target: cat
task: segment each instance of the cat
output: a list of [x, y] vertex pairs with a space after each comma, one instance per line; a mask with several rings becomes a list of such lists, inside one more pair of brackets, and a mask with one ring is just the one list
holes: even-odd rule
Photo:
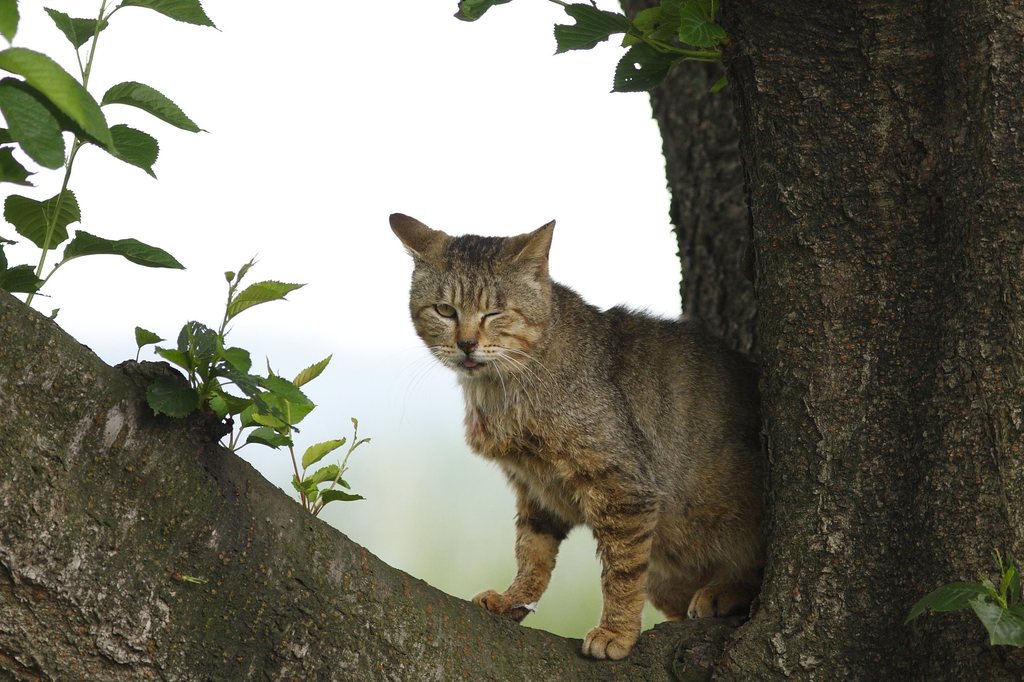
[[471, 449], [501, 467], [516, 497], [516, 578], [504, 592], [484, 591], [472, 599], [478, 606], [519, 622], [533, 609], [548, 585], [559, 545], [573, 527], [584, 523], [593, 531], [602, 565], [603, 609], [599, 624], [585, 636], [581, 651], [592, 658], [623, 659], [639, 639], [644, 598], [672, 619], [745, 614], [760, 585], [764, 552], [762, 525], [762, 457], [759, 441], [757, 376], [753, 364], [725, 347], [692, 321], [659, 319], [619, 307], [602, 312], [549, 277], [548, 260], [554, 221], [530, 233], [511, 237], [449, 236], [403, 214], [392, 214], [389, 224], [414, 260], [409, 309], [416, 330], [436, 359], [456, 372], [464, 394], [466, 436]]

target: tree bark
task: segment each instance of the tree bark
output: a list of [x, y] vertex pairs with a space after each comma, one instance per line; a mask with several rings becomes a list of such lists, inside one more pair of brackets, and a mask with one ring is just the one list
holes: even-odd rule
[[644, 634], [630, 659], [616, 664], [583, 659], [578, 642], [519, 626], [441, 592], [389, 566], [309, 514], [238, 457], [215, 444], [220, 425], [195, 417], [183, 422], [154, 417], [143, 400], [146, 378], [169, 370], [163, 363], [129, 363], [112, 369], [44, 317], [0, 291], [0, 537], [0, 678], [18, 680], [516, 680], [671, 680], [677, 675], [707, 673], [734, 621], [663, 624]]
[[[743, 169], [739, 146], [739, 128], [733, 100], [728, 94], [711, 94], [710, 87], [725, 73], [722, 65], [690, 63], [675, 68], [666, 80], [651, 92], [652, 109], [662, 134], [667, 178], [671, 196], [670, 215], [675, 232], [681, 261], [681, 296], [684, 313], [702, 321], [710, 331], [741, 352], [757, 357], [756, 330], [757, 305], [754, 295], [749, 221], [745, 197]], [[622, 7], [630, 17], [642, 9], [657, 4], [656, 0], [621, 0]]]
[[1024, 5], [992, 0], [967, 5], [944, 1], [822, 3], [806, 0], [769, 3], [737, 0], [722, 4], [728, 31], [736, 43], [729, 64], [739, 114], [755, 255], [764, 416], [770, 459], [769, 511], [770, 557], [758, 612], [740, 631], [717, 670], [723, 680], [792, 676], [811, 679], [1021, 679], [1024, 657], [1019, 649], [989, 646], [985, 632], [973, 615], [932, 615], [910, 625], [902, 624], [913, 602], [940, 584], [992, 574], [992, 548], [1024, 555], [1024, 353], [1024, 114]]
[[[940, 584], [992, 574], [992, 548], [1024, 554], [1024, 463], [1021, 456], [1024, 395], [1024, 148], [1024, 10], [1020, 4], [990, 1], [965, 5], [943, 1], [822, 3], [800, 0], [770, 3], [740, 0], [721, 4], [732, 43], [726, 62], [731, 85], [718, 97], [705, 93], [718, 74], [713, 67], [684, 65], [652, 93], [652, 106], [662, 132], [683, 272], [684, 308], [740, 349], [762, 358], [762, 398], [769, 459], [769, 563], [759, 607], [731, 641], [715, 672], [720, 679], [1021, 679], [1024, 655], [1018, 650], [991, 646], [973, 614], [931, 616], [903, 626], [911, 604]], [[745, 285], [743, 252], [753, 229], [754, 288]], [[734, 151], [742, 157], [747, 202], [738, 197]], [[621, 0], [628, 14], [653, 4], [652, 0]]]

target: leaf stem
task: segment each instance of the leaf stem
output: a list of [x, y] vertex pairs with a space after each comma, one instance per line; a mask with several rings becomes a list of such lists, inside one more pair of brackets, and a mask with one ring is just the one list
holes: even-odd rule
[[686, 48], [681, 48], [647, 36], [631, 32], [629, 35], [636, 37], [650, 46], [662, 52], [681, 55], [684, 59], [696, 61], [709, 61], [707, 62], [721, 61], [721, 52], [718, 50], [694, 50]]
[[[68, 185], [76, 156], [83, 143], [76, 134], [72, 143], [72, 148], [65, 166], [65, 172], [60, 191], [54, 204], [53, 214], [47, 217], [46, 231], [41, 255], [35, 271], [35, 278], [39, 279], [45, 266], [47, 253], [51, 248], [51, 241], [59, 219], [61, 206], [68, 189]], [[82, 86], [87, 89], [89, 79], [98, 41], [99, 28], [104, 20], [104, 14], [106, 10], [107, 0], [101, 0], [99, 13], [85, 66], [83, 69], [77, 49], [76, 54], [82, 74]], [[33, 291], [26, 297], [26, 305], [30, 305], [37, 291]], [[60, 265], [59, 262], [43, 281], [44, 285]]]
[[[294, 445], [289, 445], [289, 449], [296, 481], [301, 484], [303, 479], [299, 473], [294, 447]], [[310, 511], [310, 507], [305, 494], [302, 490], [299, 490], [301, 501], [304, 507], [308, 511]]]
[[[47, 253], [50, 249], [50, 244], [60, 215], [62, 203], [67, 193], [69, 181], [75, 159], [82, 143], [76, 135], [73, 142], [72, 148], [65, 166], [65, 172], [60, 191], [57, 196], [52, 213], [47, 219], [46, 232], [44, 238], [42, 251], [34, 275], [39, 278], [45, 265]], [[38, 290], [31, 293], [26, 297], [26, 305], [31, 305], [33, 299]], [[52, 271], [43, 281], [44, 284], [53, 273]]]

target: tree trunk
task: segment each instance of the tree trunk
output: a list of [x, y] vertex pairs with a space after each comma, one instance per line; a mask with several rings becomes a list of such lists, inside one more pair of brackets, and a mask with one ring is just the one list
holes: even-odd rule
[[[1024, 108], [1024, 10], [1019, 3], [904, 2], [723, 2], [724, 21], [734, 44], [727, 59], [730, 89], [716, 98], [705, 91], [718, 76], [713, 66], [684, 65], [651, 94], [654, 114], [661, 128], [683, 271], [684, 307], [741, 350], [752, 350], [762, 359], [763, 414], [769, 454], [769, 564], [758, 610], [731, 641], [715, 672], [721, 679], [1020, 679], [1024, 672], [1022, 651], [988, 645], [985, 631], [972, 614], [944, 614], [902, 624], [913, 602], [940, 584], [992, 574], [992, 548], [1024, 555], [1024, 460], [1021, 455], [1024, 395]], [[746, 284], [743, 253], [752, 227], [756, 278], [752, 292]], [[738, 192], [736, 150], [742, 151], [748, 209]], [[653, 0], [621, 0], [628, 14], [653, 4]]]
[[946, 1], [821, 3], [813, 0], [778, 2], [735, 0], [722, 5], [735, 48], [729, 66], [738, 107], [754, 243], [764, 415], [770, 457], [770, 556], [759, 610], [739, 632], [718, 670], [720, 677], [739, 680], [787, 675], [814, 679], [1020, 679], [1024, 666], [1021, 650], [988, 646], [986, 633], [973, 615], [930, 615], [909, 626], [902, 623], [915, 600], [942, 583], [991, 575], [993, 547], [1024, 556], [1024, 214], [1024, 48], [1024, 5], [993, 0], [967, 4]]
[[27, 680], [515, 680], [664, 680], [710, 666], [733, 622], [666, 623], [645, 634], [628, 662], [612, 663], [583, 659], [578, 642], [519, 626], [441, 592], [389, 566], [309, 514], [239, 458], [215, 444], [220, 426], [197, 417], [184, 421], [153, 417], [142, 396], [146, 378], [168, 370], [163, 363], [129, 363], [112, 369], [44, 317], [0, 291], [0, 632], [0, 679]]
[[[692, 63], [676, 67], [665, 82], [651, 92], [652, 107], [662, 135], [667, 177], [671, 195], [670, 216], [675, 229], [682, 271], [681, 292], [684, 313], [699, 319], [717, 336], [726, 340], [732, 348], [756, 357], [756, 303], [754, 295], [752, 260], [750, 250], [750, 224], [746, 205], [742, 162], [739, 149], [739, 132], [733, 99], [726, 94], [711, 94], [710, 87], [725, 73], [721, 65]], [[658, 2], [651, 0], [622, 0], [621, 4], [629, 16]]]

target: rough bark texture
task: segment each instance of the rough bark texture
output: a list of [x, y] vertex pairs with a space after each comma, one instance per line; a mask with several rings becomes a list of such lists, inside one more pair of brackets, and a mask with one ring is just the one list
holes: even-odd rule
[[144, 378], [165, 369], [152, 363], [111, 368], [45, 318], [0, 291], [0, 603], [0, 679], [29, 680], [548, 680], [666, 680], [708, 673], [734, 621], [665, 624], [643, 635], [632, 657], [621, 664], [586, 660], [579, 653], [580, 642], [517, 626], [392, 569], [330, 527], [313, 518], [236, 456], [214, 444], [216, 426], [198, 418], [185, 422], [153, 417], [143, 400]]
[[739, 632], [717, 674], [734, 680], [789, 676], [811, 679], [1022, 679], [1024, 658], [1018, 649], [991, 646], [974, 615], [929, 616], [908, 627], [902, 623], [913, 601], [940, 584], [992, 574], [992, 547], [1024, 556], [1024, 223], [1021, 199], [1024, 186], [1024, 5], [1004, 0], [822, 3], [812, 0], [723, 2], [727, 27], [737, 43], [729, 68], [738, 101], [754, 238], [764, 414], [770, 457], [770, 558], [759, 611]]
[[[739, 129], [733, 99], [728, 93], [712, 94], [709, 88], [725, 73], [722, 65], [690, 63], [675, 69], [666, 81], [651, 92], [652, 109], [662, 134], [668, 184], [671, 194], [670, 215], [676, 235], [682, 271], [681, 292], [684, 313], [703, 321], [714, 334], [726, 340], [734, 349], [756, 356], [756, 303], [754, 295], [749, 221], [745, 198], [743, 169], [739, 146]], [[622, 0], [623, 9], [630, 15], [658, 3], [651, 0]]]

